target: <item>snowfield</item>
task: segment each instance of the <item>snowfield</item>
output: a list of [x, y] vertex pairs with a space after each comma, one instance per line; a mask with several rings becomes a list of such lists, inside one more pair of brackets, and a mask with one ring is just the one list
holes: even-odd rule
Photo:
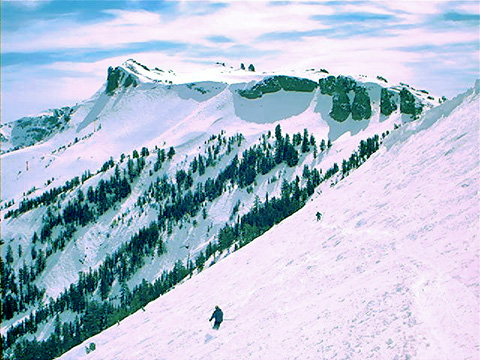
[[[116, 360], [247, 359], [480, 359], [479, 270], [479, 147], [480, 80], [473, 90], [436, 108], [419, 121], [404, 125], [387, 137], [381, 149], [364, 164], [335, 186], [323, 188], [305, 207], [248, 245], [183, 283], [131, 316], [66, 353], [60, 359]], [[208, 321], [215, 305], [219, 305], [226, 315], [219, 331], [212, 330]], [[84, 348], [93, 342], [97, 349], [87, 354]], [[318, 211], [324, 215], [321, 221], [315, 220]]]

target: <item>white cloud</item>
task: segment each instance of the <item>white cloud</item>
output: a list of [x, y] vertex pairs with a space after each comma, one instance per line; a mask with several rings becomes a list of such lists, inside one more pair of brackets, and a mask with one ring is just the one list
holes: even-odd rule
[[399, 11], [417, 15], [423, 15], [427, 14], [431, 15], [440, 13], [442, 6], [450, 2], [455, 2], [451, 0], [395, 0], [391, 1], [375, 0], [376, 2], [385, 7], [396, 13], [400, 12]]
[[480, 3], [477, 1], [470, 1], [468, 2], [462, 2], [458, 4], [457, 9], [458, 11], [467, 13], [472, 14], [479, 14], [480, 12]]
[[234, 39], [239, 44], [248, 44], [255, 40], [258, 36], [266, 32], [283, 31], [307, 31], [321, 26], [315, 21], [310, 19], [311, 14], [331, 14], [332, 10], [326, 6], [294, 4], [282, 6], [272, 6], [262, 2], [236, 2], [213, 13], [207, 14], [184, 16], [171, 19], [167, 16], [145, 11], [108, 10], [107, 13], [113, 15], [114, 19], [104, 21], [92, 24], [82, 24], [71, 20], [67, 21], [62, 19], [46, 22], [38, 22], [15, 32], [5, 34], [3, 46], [7, 51], [14, 52], [52, 51], [76, 48], [107, 49], [135, 43], [154, 41], [165, 41], [209, 45], [207, 37], [221, 35]]

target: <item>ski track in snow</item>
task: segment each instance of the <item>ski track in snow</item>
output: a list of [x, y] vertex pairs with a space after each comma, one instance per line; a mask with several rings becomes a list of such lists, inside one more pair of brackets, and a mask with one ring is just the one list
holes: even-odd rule
[[[474, 92], [467, 96], [463, 104], [435, 122], [406, 125], [390, 136], [384, 147], [359, 169], [332, 188], [326, 188], [302, 209], [250, 244], [185, 282], [136, 313], [66, 353], [60, 359], [172, 360], [185, 359], [430, 359], [478, 359], [480, 355], [479, 334], [479, 194], [478, 113], [480, 81]], [[215, 305], [222, 307], [226, 319], [217, 332], [209, 327], [208, 320]], [[96, 350], [87, 355], [84, 348], [91, 342], [96, 343]], [[318, 210], [324, 215], [320, 222], [314, 218]]]

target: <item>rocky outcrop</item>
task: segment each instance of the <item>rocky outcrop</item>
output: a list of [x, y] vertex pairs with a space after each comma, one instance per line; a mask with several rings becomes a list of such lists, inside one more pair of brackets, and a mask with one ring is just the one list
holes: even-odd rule
[[52, 110], [51, 114], [34, 117], [25, 117], [13, 122], [10, 141], [14, 149], [33, 145], [39, 142], [47, 139], [66, 127], [74, 110], [73, 108], [67, 107]]
[[380, 107], [380, 111], [382, 115], [388, 116], [395, 111], [398, 107], [394, 100], [394, 97], [395, 93], [385, 88], [382, 88], [381, 92]]
[[357, 121], [370, 118], [372, 114], [371, 103], [370, 97], [366, 88], [361, 86], [357, 86], [354, 88], [355, 96], [353, 100], [351, 112], [352, 114], [352, 118]]
[[423, 106], [421, 103], [417, 103], [415, 96], [407, 89], [404, 86], [400, 92], [400, 113], [411, 115], [411, 117], [415, 119], [422, 112]]
[[[329, 114], [334, 120], [341, 122], [345, 121], [352, 112], [352, 107], [348, 93], [356, 88], [356, 82], [351, 78], [343, 76], [339, 76], [336, 78], [333, 76], [329, 76], [319, 80], [319, 84], [322, 94], [330, 95], [333, 96], [332, 101], [332, 108]], [[356, 112], [358, 116], [362, 116], [359, 120], [364, 119], [363, 115], [366, 111], [367, 108], [370, 108], [370, 116], [371, 114], [371, 110], [370, 105], [367, 106], [364, 102], [367, 96], [369, 102], [370, 100], [368, 96], [360, 95], [360, 100], [357, 99], [356, 108]], [[365, 110], [361, 110], [363, 107]], [[359, 115], [361, 111], [362, 115]]]
[[123, 68], [117, 66], [114, 70], [112, 67], [109, 67], [108, 72], [106, 90], [105, 89], [106, 94], [111, 95], [115, 92], [115, 90], [121, 87], [126, 88], [132, 85], [137, 87], [137, 81], [135, 77], [131, 74], [127, 73]]
[[332, 104], [332, 108], [329, 114], [334, 120], [341, 122], [345, 121], [351, 113], [351, 109], [350, 100], [346, 92], [342, 91], [338, 91], [333, 94]]
[[241, 90], [238, 91], [240, 96], [244, 97], [248, 99], [252, 99], [261, 98], [264, 94], [277, 92], [281, 90], [290, 91], [307, 92], [311, 92], [315, 90], [318, 85], [313, 81], [308, 79], [288, 76], [283, 76], [279, 75], [266, 78], [259, 82], [249, 89]]

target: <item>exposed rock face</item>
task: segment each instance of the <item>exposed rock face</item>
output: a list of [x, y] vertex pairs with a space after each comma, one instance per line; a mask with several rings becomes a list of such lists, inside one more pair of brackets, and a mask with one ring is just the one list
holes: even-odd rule
[[417, 105], [416, 100], [412, 93], [407, 89], [406, 88], [402, 88], [400, 92], [400, 109], [401, 113], [411, 115], [413, 119], [414, 118], [422, 112], [422, 105], [420, 104]]
[[64, 108], [54, 109], [51, 114], [34, 117], [25, 117], [18, 120], [13, 123], [13, 126], [10, 139], [11, 143], [14, 148], [19, 148], [35, 144], [48, 138], [65, 127], [70, 120], [70, 116], [75, 110], [69, 107], [62, 107]]
[[320, 79], [319, 82], [320, 90], [322, 94], [326, 94], [332, 96], [335, 90], [336, 78], [333, 76], [328, 76], [328, 77]]
[[264, 94], [277, 92], [282, 89], [286, 91], [313, 92], [316, 89], [317, 83], [311, 80], [307, 79], [288, 76], [283, 76], [279, 75], [266, 78], [262, 81], [254, 85], [252, 88], [244, 90], [239, 90], [239, 94], [243, 97], [251, 99], [261, 98]]
[[105, 91], [108, 95], [112, 95], [116, 89], [122, 86], [125, 88], [132, 85], [137, 87], [137, 82], [134, 76], [125, 72], [121, 67], [117, 67], [114, 69], [111, 67], [109, 67], [108, 71], [106, 91]]
[[352, 115], [353, 120], [359, 120], [368, 119], [371, 117], [372, 113], [370, 97], [368, 93], [366, 88], [361, 86], [354, 87], [355, 95], [352, 105], [352, 110], [351, 108]]
[[382, 115], [388, 116], [395, 111], [398, 107], [393, 98], [394, 98], [395, 93], [385, 88], [382, 88], [381, 92], [380, 109]]
[[345, 121], [351, 113], [351, 107], [349, 97], [345, 91], [339, 91], [334, 93], [332, 101], [332, 108], [329, 114], [334, 120], [341, 122]]
[[[352, 111], [352, 107], [348, 93], [356, 88], [356, 82], [351, 78], [343, 76], [338, 76], [336, 79], [333, 75], [326, 78], [320, 79], [319, 83], [320, 85], [321, 93], [333, 96], [332, 103], [332, 108], [329, 114], [334, 120], [341, 122], [345, 121]], [[357, 100], [355, 104], [356, 110], [355, 109], [358, 120], [371, 117], [371, 110], [370, 103], [364, 104], [367, 98], [369, 103], [370, 101], [365, 89], [365, 94], [362, 93]], [[367, 109], [370, 109], [370, 114], [366, 118]]]

